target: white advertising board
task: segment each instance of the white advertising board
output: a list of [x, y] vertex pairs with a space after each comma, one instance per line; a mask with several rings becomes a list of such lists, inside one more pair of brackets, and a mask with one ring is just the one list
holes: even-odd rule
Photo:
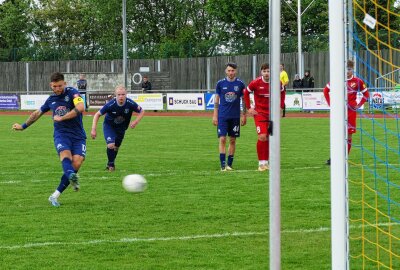
[[50, 95], [22, 95], [20, 96], [21, 102], [21, 110], [36, 110], [40, 108], [45, 102], [49, 96]]
[[162, 94], [128, 94], [127, 97], [130, 98], [140, 105], [144, 110], [163, 110], [163, 98]]
[[398, 107], [400, 104], [400, 92], [396, 91], [382, 91], [380, 92], [372, 92], [370, 93], [370, 97], [371, 103], [373, 108], [377, 109], [381, 109], [383, 105], [384, 106], [394, 106]]
[[302, 108], [303, 103], [302, 101], [302, 97], [301, 93], [288, 93], [287, 91], [285, 99], [286, 110], [295, 111], [300, 111]]
[[303, 110], [329, 110], [329, 106], [324, 96], [323, 92], [305, 92], [307, 93], [302, 93], [303, 106]]
[[204, 94], [202, 93], [170, 93], [172, 94], [167, 94], [167, 109], [170, 110], [205, 110]]

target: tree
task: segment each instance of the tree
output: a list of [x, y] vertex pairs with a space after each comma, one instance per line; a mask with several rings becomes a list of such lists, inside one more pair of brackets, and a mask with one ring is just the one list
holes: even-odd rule
[[[0, 5], [0, 48], [7, 49], [17, 48], [22, 47], [26, 47], [30, 44], [31, 36], [31, 32], [32, 26], [30, 22], [31, 15], [30, 10], [30, 0], [7, 0]], [[6, 60], [10, 60], [9, 58]]]

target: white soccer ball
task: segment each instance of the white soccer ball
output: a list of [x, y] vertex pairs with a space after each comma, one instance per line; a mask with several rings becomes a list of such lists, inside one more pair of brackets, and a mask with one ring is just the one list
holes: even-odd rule
[[147, 188], [147, 182], [145, 178], [141, 175], [137, 174], [132, 174], [124, 177], [122, 184], [124, 188], [126, 191], [135, 193], [142, 192]]

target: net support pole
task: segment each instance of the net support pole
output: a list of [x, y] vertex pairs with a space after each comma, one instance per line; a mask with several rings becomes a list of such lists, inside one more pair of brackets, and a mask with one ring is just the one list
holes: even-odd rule
[[26, 77], [26, 94], [29, 94], [29, 90], [30, 86], [29, 84], [30, 80], [29, 73], [29, 64], [28, 61], [25, 65]]
[[345, 18], [344, 14], [345, 2], [336, 0], [329, 0], [329, 35], [330, 77], [330, 89], [331, 101], [330, 124], [330, 145], [331, 167], [331, 234], [332, 256], [332, 270], [343, 270], [348, 269], [347, 256], [347, 228], [346, 209], [347, 205], [346, 200], [346, 153], [347, 149], [346, 140], [346, 135], [347, 129], [345, 125], [346, 108], [345, 103], [345, 96], [347, 92], [345, 86]]
[[302, 56], [302, 38], [301, 19], [301, 15], [302, 17], [301, 10], [301, 0], [298, 0], [297, 7], [297, 17], [298, 41], [298, 69], [297, 73], [301, 76], [305, 73], [303, 71]]
[[123, 35], [123, 64], [122, 62], [123, 68], [124, 86], [128, 91], [127, 86], [128, 88], [128, 83], [127, 64], [127, 32], [126, 13], [126, 0], [123, 0], [122, 3], [122, 19], [123, 27], [122, 31]]
[[270, 143], [270, 161], [269, 184], [269, 207], [270, 211], [269, 220], [269, 231], [270, 265], [269, 269], [273, 270], [277, 270], [281, 269], [281, 237], [280, 226], [281, 220], [280, 173], [280, 122], [281, 118], [280, 113], [281, 108], [280, 107], [280, 66], [281, 40], [280, 36], [281, 28], [280, 20], [281, 8], [281, 4], [279, 0], [270, 0], [269, 5], [269, 34], [270, 72], [271, 106], [271, 119], [273, 122], [273, 129], [272, 136], [269, 137]]

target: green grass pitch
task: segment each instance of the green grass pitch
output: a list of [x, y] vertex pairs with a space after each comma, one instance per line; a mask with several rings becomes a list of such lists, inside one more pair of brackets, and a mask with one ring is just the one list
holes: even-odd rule
[[[257, 172], [256, 134], [253, 120], [249, 118], [248, 124], [241, 129], [241, 136], [238, 140], [233, 172], [220, 172], [216, 129], [208, 117], [145, 117], [135, 130], [128, 130], [116, 162], [116, 172], [110, 173], [105, 171], [106, 158], [105, 145], [99, 122], [97, 140], [87, 139], [87, 158], [80, 171], [81, 191], [74, 193], [70, 187], [60, 196], [61, 208], [54, 208], [46, 200], [57, 186], [61, 175], [61, 166], [53, 146], [51, 118], [45, 115], [36, 123], [23, 132], [12, 132], [11, 125], [15, 122], [23, 122], [28, 116], [11, 116], [2, 115], [0, 119], [1, 163], [0, 180], [0, 269], [269, 269], [269, 248], [268, 173]], [[282, 269], [330, 269], [330, 194], [329, 167], [323, 164], [329, 156], [329, 119], [283, 118], [282, 123], [282, 181], [281, 185]], [[144, 174], [149, 184], [147, 190], [140, 194], [127, 193], [121, 186], [122, 178], [131, 173]], [[84, 126], [89, 135], [92, 118], [85, 115]]]

